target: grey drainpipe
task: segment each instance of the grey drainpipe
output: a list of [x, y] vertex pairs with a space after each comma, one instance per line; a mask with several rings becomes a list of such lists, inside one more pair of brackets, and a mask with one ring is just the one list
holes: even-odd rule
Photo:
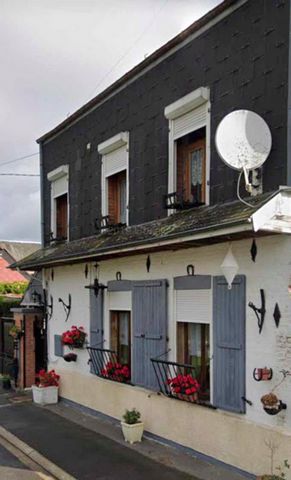
[[43, 248], [45, 243], [44, 238], [44, 209], [43, 190], [43, 161], [42, 148], [42, 144], [40, 141], [39, 145], [39, 149], [40, 149], [39, 153], [40, 171], [40, 204], [41, 224], [41, 242]]
[[287, 180], [287, 185], [291, 187], [291, 9], [290, 2], [288, 2], [289, 6], [289, 30], [288, 47], [289, 51], [288, 56], [288, 95], [287, 116]]

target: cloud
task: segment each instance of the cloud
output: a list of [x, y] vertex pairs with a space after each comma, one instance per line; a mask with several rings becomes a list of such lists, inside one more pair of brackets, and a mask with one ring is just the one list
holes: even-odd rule
[[[0, 62], [1, 66], [0, 89], [0, 164], [11, 159], [38, 151], [34, 140], [55, 126], [83, 104], [156, 49], [217, 4], [217, 0], [115, 0], [29, 0], [1, 0], [0, 35]], [[40, 240], [39, 199], [39, 182], [37, 178], [25, 177], [21, 178], [0, 176], [0, 203], [5, 214], [0, 223], [0, 239]], [[9, 171], [29, 173], [38, 172], [37, 157], [0, 168], [0, 173]], [[108, 73], [117, 62], [116, 69]], [[126, 52], [125, 58], [118, 62]], [[99, 81], [105, 76], [104, 82]]]

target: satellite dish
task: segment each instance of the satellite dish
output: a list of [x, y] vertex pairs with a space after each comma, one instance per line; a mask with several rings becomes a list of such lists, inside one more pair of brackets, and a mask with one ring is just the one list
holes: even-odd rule
[[245, 110], [237, 110], [224, 117], [218, 126], [216, 133], [215, 140], [217, 150], [220, 157], [227, 165], [236, 170], [241, 170], [245, 173], [246, 187], [247, 191], [251, 191], [251, 186], [248, 180], [248, 171], [254, 169], [259, 168], [266, 160], [269, 155], [271, 149], [272, 141], [270, 129], [264, 120], [257, 114], [251, 111]]

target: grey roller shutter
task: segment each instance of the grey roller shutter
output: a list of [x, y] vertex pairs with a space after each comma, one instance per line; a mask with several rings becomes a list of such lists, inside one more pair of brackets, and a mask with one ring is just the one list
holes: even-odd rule
[[62, 336], [60, 335], [54, 335], [54, 352], [55, 356], [59, 356], [62, 357], [63, 355], [63, 351]]
[[235, 277], [231, 289], [229, 289], [224, 277], [214, 277], [213, 290], [213, 367], [214, 405], [219, 408], [230, 411], [243, 413], [245, 410], [245, 404], [242, 399], [245, 395], [245, 326], [246, 304], [246, 285], [245, 276], [240, 275]]
[[154, 280], [148, 281], [133, 282], [132, 289], [132, 320], [133, 338], [132, 373], [132, 383], [154, 389], [158, 389], [157, 382], [151, 360], [167, 351], [167, 280]]

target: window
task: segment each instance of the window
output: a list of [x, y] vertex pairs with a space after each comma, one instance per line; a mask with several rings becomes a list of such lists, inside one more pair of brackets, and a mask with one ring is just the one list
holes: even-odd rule
[[68, 183], [68, 165], [63, 165], [48, 173], [47, 177], [51, 184], [51, 238], [59, 240], [65, 240], [68, 238], [69, 226], [69, 206]]
[[68, 209], [67, 202], [67, 194], [65, 194], [55, 198], [55, 202], [56, 206], [55, 208], [56, 212], [56, 235], [57, 239], [67, 239], [67, 217], [68, 217], [67, 213]]
[[111, 223], [116, 224], [120, 223], [125, 224], [126, 222], [126, 203], [127, 197], [126, 174], [126, 170], [116, 174], [108, 177], [107, 181], [108, 205], [108, 213]]
[[197, 379], [200, 384], [200, 399], [209, 400], [210, 396], [210, 350], [209, 329], [209, 325], [205, 324], [182, 322], [177, 322], [177, 357], [179, 363], [192, 365], [195, 369], [197, 375]]
[[205, 153], [205, 127], [197, 131], [184, 136], [180, 138], [176, 141], [177, 172], [177, 191], [179, 198], [183, 200], [183, 203], [191, 205], [199, 205], [205, 203], [206, 177], [206, 168], [205, 162], [206, 158]]
[[176, 193], [176, 201], [183, 207], [200, 205], [209, 203], [210, 154], [210, 113], [209, 88], [201, 87], [171, 104], [165, 108], [165, 116], [169, 121], [169, 166], [168, 193], [172, 194]]
[[129, 136], [128, 132], [122, 132], [98, 145], [98, 151], [102, 156], [102, 217], [109, 216], [109, 224], [128, 224], [128, 150]]
[[130, 312], [126, 311], [110, 311], [110, 337], [111, 341], [109, 347], [117, 353], [118, 360], [121, 364], [126, 365], [130, 368], [131, 360], [131, 339], [130, 316]]

